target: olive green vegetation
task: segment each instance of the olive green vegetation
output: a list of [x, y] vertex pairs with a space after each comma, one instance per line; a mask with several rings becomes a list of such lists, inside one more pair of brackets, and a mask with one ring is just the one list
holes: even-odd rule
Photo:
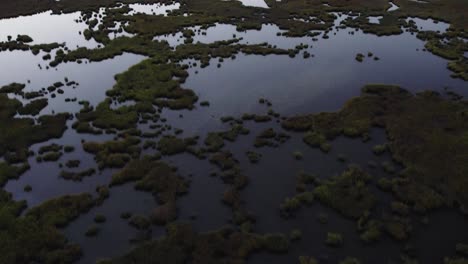
[[[389, 140], [387, 146], [391, 153], [394, 160], [402, 164], [404, 168], [392, 182], [391, 189], [397, 199], [409, 205], [415, 210], [424, 211], [440, 207], [443, 205], [458, 206], [464, 211], [468, 205], [468, 198], [467, 193], [468, 183], [465, 176], [468, 171], [466, 163], [468, 149], [467, 132], [468, 108], [466, 102], [448, 100], [433, 92], [425, 92], [413, 95], [397, 86], [379, 85], [368, 85], [363, 88], [363, 95], [348, 101], [343, 109], [335, 113], [322, 113], [289, 118], [282, 123], [284, 128], [300, 131], [311, 131], [322, 134], [327, 139], [333, 139], [340, 135], [355, 136], [365, 136], [373, 126], [382, 127], [386, 130]], [[349, 214], [358, 217], [360, 209]], [[362, 209], [369, 207], [371, 203], [366, 204]], [[328, 200], [324, 193], [324, 201]], [[419, 143], [413, 144], [416, 139]], [[329, 189], [325, 186], [323, 190]]]
[[289, 236], [291, 241], [293, 241], [300, 240], [302, 237], [302, 231], [299, 229], [293, 229], [290, 233], [290, 235]]
[[30, 51], [35, 55], [39, 54], [42, 51], [48, 53], [48, 54], [43, 56], [50, 56], [50, 54], [49, 54], [52, 50], [64, 47], [64, 44], [55, 43], [41, 44], [31, 45], [26, 43], [30, 43], [23, 40], [28, 40], [27, 37], [29, 36], [21, 36], [21, 37], [23, 41], [15, 40], [17, 41], [0, 42], [0, 52], [3, 51], [13, 51], [17, 50], [24, 51]]
[[75, 168], [79, 167], [79, 166], [81, 162], [80, 160], [68, 160], [65, 164], [66, 167], [69, 168]]
[[104, 223], [106, 221], [106, 217], [103, 215], [99, 214], [95, 216], [94, 221], [97, 223]]
[[75, 147], [73, 146], [64, 146], [64, 150], [66, 153], [70, 153], [74, 151], [75, 149]]
[[[112, 89], [107, 91], [108, 98], [96, 106], [95, 109], [87, 103], [83, 103], [84, 107], [77, 115], [77, 120], [73, 126], [79, 133], [85, 133], [100, 134], [103, 132], [97, 129], [115, 129], [122, 130], [135, 128], [140, 116], [144, 114], [156, 114], [155, 106], [162, 107], [167, 107], [172, 109], [193, 108], [195, 103], [198, 99], [193, 91], [181, 88], [180, 84], [188, 74], [185, 70], [173, 64], [160, 63], [157, 59], [148, 59], [132, 67], [125, 72], [121, 74], [116, 75], [116, 84]], [[122, 106], [115, 109], [111, 107], [113, 102], [117, 102], [121, 103], [134, 100], [135, 104], [128, 106]]]
[[379, 221], [373, 220], [367, 220], [369, 219], [361, 220], [365, 218], [360, 218], [358, 222], [359, 228], [361, 232], [360, 237], [361, 240], [367, 243], [371, 243], [379, 240], [381, 236], [382, 232], [382, 225]]
[[[38, 117], [36, 123], [33, 119], [27, 118], [14, 118], [15, 114], [24, 108], [20, 101], [14, 99], [10, 99], [5, 93], [0, 93], [0, 123], [9, 125], [7, 126], [0, 126], [0, 157], [6, 155], [17, 162], [26, 160], [27, 156], [21, 153], [27, 153], [28, 146], [53, 138], [57, 138], [61, 137], [66, 128], [66, 122], [69, 118], [69, 114], [45, 115]], [[23, 85], [15, 84], [0, 88], [10, 92], [21, 91]], [[36, 111], [37, 105], [31, 107], [27, 107], [28, 111]]]
[[121, 168], [125, 166], [132, 158], [137, 158], [140, 156], [141, 148], [138, 146], [141, 140], [137, 137], [128, 136], [120, 140], [109, 141], [101, 143], [93, 142], [83, 142], [83, 149], [87, 152], [95, 155], [95, 159], [98, 164], [99, 169], [110, 168]]
[[[343, 26], [359, 28], [365, 32], [379, 35], [391, 35], [403, 33], [402, 27], [409, 31], [419, 31], [413, 23], [404, 21], [408, 17], [432, 18], [453, 24], [448, 33], [440, 33], [452, 40], [465, 36], [468, 23], [465, 16], [461, 15], [466, 9], [463, 0], [429, 1], [424, 5], [408, 0], [395, 1], [399, 9], [392, 12], [386, 12], [390, 6], [387, 1], [357, 0], [350, 1], [340, 0], [328, 1], [326, 6], [319, 0], [305, 2], [297, 0], [280, 3], [268, 0], [269, 10], [243, 6], [239, 1], [224, 1], [220, 3], [207, 0], [179, 1], [181, 5], [179, 10], [172, 11], [169, 16], [158, 16], [143, 14], [127, 16], [129, 9], [126, 5], [118, 7], [113, 0], [98, 1], [117, 8], [107, 8], [101, 24], [95, 29], [97, 21], [89, 10], [96, 10], [96, 3], [91, 4], [87, 1], [79, 4], [68, 1], [57, 4], [44, 0], [29, 6], [19, 13], [28, 13], [36, 9], [41, 10], [46, 7], [55, 11], [73, 11], [81, 7], [91, 8], [82, 14], [81, 19], [90, 26], [83, 33], [86, 39], [93, 38], [104, 45], [100, 48], [91, 50], [80, 48], [67, 52], [60, 48], [50, 65], [55, 66], [60, 62], [79, 61], [83, 59], [98, 60], [108, 59], [126, 52], [131, 52], [161, 59], [166, 62], [169, 57], [178, 61], [185, 58], [194, 58], [202, 61], [202, 65], [206, 66], [209, 61], [208, 53], [213, 57], [228, 57], [239, 51], [249, 54], [289, 54], [294, 57], [300, 49], [284, 50], [256, 45], [240, 45], [234, 46], [224, 45], [220, 50], [218, 45], [197, 43], [193, 44], [193, 30], [187, 28], [198, 25], [206, 28], [221, 23], [236, 25], [239, 31], [250, 29], [261, 29], [262, 24], [274, 23], [282, 30], [286, 30], [282, 34], [288, 36], [316, 36], [315, 29], [324, 31], [324, 38], [328, 37], [327, 32], [333, 28], [333, 23], [336, 17], [332, 12], [353, 12], [356, 16], [347, 18], [342, 22]], [[165, 42], [151, 41], [155, 35], [172, 34], [183, 31], [186, 41], [173, 52]], [[461, 55], [458, 60], [450, 63], [449, 68], [455, 72], [454, 77], [466, 78], [466, 60]], [[124, 31], [136, 34], [135, 38], [121, 37], [111, 40], [108, 34]], [[382, 16], [378, 24], [369, 23], [368, 18], [372, 14]], [[7, 3], [5, 9], [11, 10], [10, 15], [18, 12], [20, 5], [13, 7]], [[126, 26], [114, 29], [118, 21]], [[27, 45], [21, 42], [14, 42], [20, 45]]]
[[372, 148], [373, 152], [377, 155], [381, 155], [382, 154], [387, 150], [387, 145], [385, 144], [381, 144], [383, 145], [376, 145]]
[[92, 237], [97, 236], [100, 231], [100, 228], [98, 226], [94, 225], [93, 225], [88, 228], [88, 229], [85, 233], [86, 236], [88, 237]]
[[23, 189], [25, 192], [31, 192], [32, 190], [32, 186], [30, 185], [25, 185]]
[[[281, 144], [286, 142], [290, 137], [290, 136], [284, 133], [275, 131], [271, 128], [268, 128], [259, 133], [256, 137], [254, 143], [254, 147], [259, 148], [266, 146], [273, 147], [278, 147], [280, 143]], [[247, 120], [251, 120], [248, 118], [244, 115], [243, 119]], [[255, 121], [255, 116], [251, 118]]]
[[221, 177], [223, 183], [227, 184], [228, 188], [224, 192], [222, 201], [231, 208], [233, 215], [232, 222], [240, 226], [245, 225], [243, 226], [250, 225], [254, 221], [254, 217], [248, 213], [241, 199], [240, 191], [248, 184], [248, 177], [244, 175], [240, 167], [239, 161], [235, 158], [231, 152], [227, 151], [221, 151], [210, 155], [209, 161], [222, 170]]
[[92, 176], [92, 175], [96, 173], [96, 171], [94, 168], [91, 168], [77, 172], [65, 171], [61, 171], [60, 176], [62, 178], [66, 180], [78, 181], [82, 181], [83, 178]]
[[191, 109], [198, 98], [193, 91], [181, 88], [180, 85], [188, 75], [186, 71], [179, 67], [173, 64], [162, 64], [156, 60], [146, 60], [128, 69], [130, 70], [116, 76], [117, 84], [106, 94], [111, 97], [117, 97], [118, 101], [135, 100], [136, 102], [149, 103], [162, 107], [168, 107], [172, 109], [181, 109], [186, 108]]
[[55, 152], [48, 152], [41, 156], [37, 156], [36, 159], [36, 161], [40, 162], [44, 161], [45, 162], [53, 162], [58, 160], [63, 155], [62, 152], [57, 152], [53, 151]]
[[148, 217], [141, 215], [132, 215], [130, 219], [129, 220], [129, 225], [130, 225], [140, 230], [148, 229], [150, 227], [151, 223], [151, 222]]
[[363, 62], [363, 61], [365, 57], [362, 53], [358, 53], [355, 58], [358, 62]]
[[319, 263], [316, 258], [308, 256], [300, 256], [299, 259], [299, 264], [317, 264]]
[[[240, 124], [235, 123], [232, 124], [230, 129], [226, 131], [216, 132], [209, 132], [206, 137], [204, 141], [205, 147], [207, 152], [217, 152], [223, 148], [225, 143], [224, 140], [232, 142], [236, 141], [239, 135], [247, 135], [250, 131], [246, 128]], [[225, 122], [231, 121], [231, 118], [223, 118]]]
[[254, 164], [259, 162], [262, 156], [261, 154], [253, 151], [247, 151], [246, 154], [247, 157], [250, 162], [250, 163], [254, 163]]
[[185, 151], [188, 147], [196, 144], [197, 142], [197, 138], [189, 138], [181, 139], [174, 136], [163, 136], [159, 141], [157, 145], [157, 149], [164, 155], [172, 155], [181, 153]]
[[132, 107], [123, 106], [115, 110], [111, 108], [111, 99], [107, 99], [102, 102], [94, 109], [88, 108], [86, 107], [80, 111], [77, 115], [77, 121], [73, 124], [73, 128], [74, 128], [80, 133], [84, 133], [99, 134], [103, 132], [92, 128], [92, 126], [96, 128], [103, 129], [109, 129], [113, 128], [121, 130], [125, 129], [134, 128], [138, 120], [138, 114], [134, 108]]
[[26, 206], [25, 202], [16, 202], [11, 199], [11, 195], [2, 190], [0, 194], [0, 253], [2, 257], [0, 261], [1, 264], [41, 262], [42, 263], [71, 263], [77, 260], [81, 255], [81, 251], [78, 245], [69, 244], [66, 238], [59, 232], [58, 228], [62, 228], [80, 215], [86, 212], [95, 205], [95, 202], [90, 194], [84, 194], [55, 198], [29, 210], [23, 216], [19, 216]]
[[468, 50], [468, 44], [463, 39], [463, 35], [459, 36], [453, 32], [442, 33], [428, 32], [419, 32], [416, 36], [420, 39], [426, 41], [425, 48], [429, 51], [434, 54], [450, 61], [447, 68], [453, 72], [452, 77], [462, 79], [466, 81], [468, 80], [468, 59], [464, 55]]
[[23, 93], [23, 89], [27, 86], [24, 84], [16, 83], [13, 83], [6, 85], [0, 88], [0, 93], [13, 93], [19, 95], [20, 95]]
[[323, 152], [327, 153], [331, 150], [331, 146], [327, 141], [324, 135], [315, 131], [309, 131], [304, 135], [303, 140], [307, 144], [312, 147], [319, 147]]
[[43, 154], [49, 152], [58, 152], [62, 150], [63, 146], [53, 143], [52, 144], [41, 146], [38, 151], [38, 153], [42, 155]]
[[223, 137], [219, 133], [215, 133], [211, 132], [210, 134], [209, 132], [204, 141], [208, 151], [210, 151], [215, 152], [220, 150], [224, 145], [224, 141]]
[[341, 234], [339, 233], [328, 232], [327, 235], [325, 242], [328, 246], [335, 247], [337, 247], [342, 246], [343, 242], [343, 239]]
[[314, 200], [314, 196], [312, 192], [302, 192], [290, 198], [285, 198], [285, 199], [280, 205], [280, 212], [282, 217], [286, 218], [293, 217], [295, 212], [299, 209], [304, 205], [310, 205], [312, 204]]
[[177, 174], [172, 167], [161, 161], [156, 160], [151, 157], [145, 157], [140, 160], [133, 160], [127, 164], [125, 168], [112, 176], [111, 186], [120, 185], [130, 181], [135, 181], [135, 188], [139, 190], [151, 192], [160, 205], [153, 212], [151, 217], [152, 222], [156, 224], [165, 224], [175, 219], [177, 215], [176, 201], [177, 197], [187, 192], [189, 186], [189, 182]]
[[345, 216], [357, 219], [365, 212], [372, 210], [376, 202], [376, 199], [369, 189], [367, 185], [371, 178], [372, 177], [360, 169], [356, 167], [350, 167], [340, 175], [331, 178], [321, 182], [313, 191], [313, 193], [317, 200], [333, 208]]
[[294, 159], [298, 160], [302, 160], [303, 159], [303, 155], [302, 152], [298, 151], [295, 151], [291, 154], [293, 154]]
[[25, 164], [21, 166], [10, 165], [10, 164], [4, 162], [0, 162], [0, 186], [1, 186], [5, 185], [8, 180], [14, 179], [18, 179], [23, 172], [29, 169], [29, 165]]
[[18, 35], [16, 39], [16, 41], [21, 42], [28, 43], [33, 41], [33, 40], [30, 36], [26, 35]]
[[158, 240], [151, 241], [140, 245], [124, 256], [102, 262], [107, 264], [118, 263], [188, 263], [218, 263], [222, 262], [235, 263], [245, 263], [247, 257], [255, 251], [265, 251], [275, 253], [283, 253], [287, 251], [289, 247], [289, 240], [285, 235], [277, 234], [266, 234], [262, 235], [258, 234], [240, 232], [228, 227], [218, 230], [205, 233], [196, 233], [189, 224], [169, 224], [167, 227], [167, 235]]
[[319, 182], [316, 175], [310, 174], [302, 171], [300, 172], [299, 172], [296, 178], [296, 191], [299, 193], [305, 192], [307, 190], [307, 186], [311, 184], [318, 184]]

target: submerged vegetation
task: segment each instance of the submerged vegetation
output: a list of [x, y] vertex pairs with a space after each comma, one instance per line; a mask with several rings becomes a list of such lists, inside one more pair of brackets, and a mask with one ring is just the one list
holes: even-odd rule
[[195, 263], [216, 263], [220, 261], [226, 261], [238, 263], [245, 263], [246, 258], [255, 251], [262, 250], [277, 253], [283, 253], [287, 251], [289, 246], [289, 241], [285, 235], [275, 234], [267, 234], [263, 235], [239, 232], [227, 227], [222, 229], [206, 233], [196, 233], [191, 226], [187, 224], [171, 224], [167, 226], [167, 235], [159, 240], [148, 242], [138, 247], [126, 255], [104, 263], [124, 263], [139, 262], [162, 263], [185, 263], [189, 261]]

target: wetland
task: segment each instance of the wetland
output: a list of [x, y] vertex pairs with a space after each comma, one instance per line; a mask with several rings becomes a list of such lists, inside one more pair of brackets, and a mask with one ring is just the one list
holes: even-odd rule
[[217, 263], [288, 263], [311, 264], [419, 263], [468, 264], [468, 2], [464, 0], [240, 0], [59, 0], [0, 1], [0, 264]]

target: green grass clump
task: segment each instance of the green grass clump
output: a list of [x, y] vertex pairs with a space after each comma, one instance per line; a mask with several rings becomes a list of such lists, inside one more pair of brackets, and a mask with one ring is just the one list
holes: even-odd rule
[[29, 168], [29, 166], [27, 165], [23, 165], [22, 167], [11, 165], [10, 165], [4, 162], [0, 162], [0, 186], [4, 186], [8, 180], [13, 179], [18, 179], [23, 172]]
[[172, 168], [164, 162], [153, 160], [147, 156], [146, 158], [139, 160], [133, 160], [127, 164], [125, 168], [112, 176], [111, 186], [120, 185], [132, 181], [136, 181], [135, 189], [151, 192], [162, 204], [176, 200], [177, 196], [186, 193], [189, 185], [188, 181], [176, 174]]
[[176, 219], [177, 215], [177, 209], [176, 205], [174, 201], [170, 201], [166, 203], [159, 206], [152, 212], [151, 219], [152, 222], [159, 225], [164, 225]]
[[81, 214], [87, 212], [90, 208], [94, 206], [95, 202], [90, 194], [82, 194], [78, 195], [68, 195], [60, 197], [55, 199], [49, 200], [39, 206], [33, 208], [28, 211], [26, 215], [28, 217], [34, 218], [42, 224], [52, 225], [58, 227], [63, 227], [73, 220]]
[[183, 109], [185, 108], [192, 109], [195, 103], [198, 99], [194, 92], [180, 87], [180, 82], [175, 78], [178, 77], [183, 79], [188, 75], [186, 71], [173, 64], [162, 64], [155, 60], [150, 59], [133, 66], [125, 72], [116, 76], [116, 85], [106, 93], [110, 97], [117, 97], [120, 101], [133, 100], [137, 102], [147, 102], [162, 107], [167, 107], [173, 109]]
[[32, 42], [33, 40], [30, 36], [26, 35], [18, 35], [16, 39], [17, 42], [21, 42], [26, 43]]
[[64, 150], [66, 153], [70, 153], [74, 151], [75, 149], [75, 147], [73, 146], [64, 146]]
[[299, 259], [299, 264], [317, 264], [319, 263], [314, 257], [306, 256], [300, 256]]
[[300, 240], [302, 237], [302, 231], [299, 229], [293, 229], [290, 234], [289, 236], [292, 241]]
[[342, 246], [343, 242], [343, 238], [341, 234], [337, 233], [329, 232], [328, 231], [325, 243], [329, 246], [334, 247], [338, 247]]
[[327, 141], [324, 135], [314, 131], [309, 131], [304, 135], [303, 140], [305, 143], [312, 147], [319, 147], [322, 151], [326, 153], [330, 151], [331, 147], [331, 146]]
[[365, 57], [362, 53], [358, 53], [355, 58], [356, 60], [356, 61], [360, 62], [364, 62], [363, 61]]
[[379, 155], [383, 154], [387, 149], [387, 145], [385, 144], [381, 144], [383, 145], [375, 145], [372, 149], [374, 153], [374, 154]]
[[61, 158], [60, 157], [64, 154], [61, 152], [48, 152], [42, 156], [38, 156], [37, 159], [39, 161], [51, 162], [56, 161]]
[[164, 155], [173, 155], [178, 154], [184, 152], [187, 148], [188, 147], [193, 145], [196, 144], [196, 138], [186, 138], [184, 139], [178, 138], [174, 136], [163, 136], [159, 141], [157, 145], [157, 149]]
[[411, 227], [408, 222], [402, 219], [393, 219], [385, 223], [384, 226], [385, 231], [393, 238], [396, 240], [401, 241], [407, 240], [411, 231]]
[[294, 159], [298, 160], [302, 160], [303, 156], [302, 152], [298, 151], [294, 151], [293, 154]]
[[321, 202], [333, 208], [346, 217], [359, 218], [363, 213], [372, 209], [376, 203], [376, 199], [367, 186], [367, 185], [371, 178], [372, 177], [357, 167], [350, 167], [344, 172], [338, 176], [333, 177], [323, 182], [317, 187], [313, 191], [314, 196]]
[[80, 160], [68, 160], [65, 164], [66, 167], [69, 168], [75, 168], [79, 167], [79, 166], [81, 162]]
[[83, 149], [87, 152], [95, 155], [95, 159], [97, 162], [100, 169], [109, 167], [114, 168], [122, 168], [128, 162], [133, 158], [138, 158], [140, 154], [141, 150], [138, 144], [140, 143], [140, 139], [136, 137], [128, 136], [121, 140], [109, 141], [103, 143], [91, 142], [83, 142]]
[[214, 154], [210, 157], [210, 162], [216, 165], [221, 169], [225, 171], [232, 169], [236, 166], [238, 162], [233, 158], [232, 153], [225, 151], [223, 152], [218, 152]]
[[88, 237], [92, 237], [97, 236], [100, 231], [100, 228], [98, 226], [94, 225], [91, 225], [93, 226], [89, 227], [85, 233], [86, 236]]
[[235, 262], [243, 261], [255, 251], [265, 251], [275, 253], [283, 253], [287, 251], [289, 247], [289, 240], [286, 235], [278, 234], [268, 234], [262, 235], [246, 232], [241, 232], [227, 227], [205, 233], [196, 233], [189, 224], [169, 224], [167, 227], [167, 236], [142, 244], [133, 249], [129, 254], [113, 259], [108, 263], [127, 263], [131, 261], [138, 263], [146, 261], [157, 261], [164, 259], [165, 263], [185, 263], [191, 259], [198, 263], [219, 263], [224, 261]]
[[31, 192], [32, 190], [32, 189], [31, 185], [25, 185], [23, 189], [25, 192]]
[[127, 129], [134, 128], [138, 120], [138, 113], [133, 109], [135, 107], [123, 106], [115, 110], [111, 108], [111, 99], [107, 99], [102, 102], [93, 110], [85, 107], [77, 116], [78, 121], [73, 124], [73, 126], [78, 132], [85, 133], [89, 133], [92, 129], [88, 128], [91, 123], [95, 128], [105, 129], [115, 129], [122, 130]]
[[[28, 118], [14, 118], [14, 116], [23, 105], [18, 100], [8, 98], [8, 96], [0, 93], [0, 123], [4, 124], [8, 124], [8, 126], [0, 126], [0, 156], [2, 156], [9, 152], [20, 153], [27, 153], [27, 150], [30, 145], [51, 139], [61, 137], [66, 128], [66, 122], [70, 114], [45, 115], [38, 117], [36, 122], [35, 120]], [[23, 158], [28, 157], [23, 155]]]
[[97, 172], [96, 171], [94, 168], [90, 168], [85, 170], [77, 172], [63, 171], [61, 171], [60, 176], [62, 178], [66, 180], [78, 181], [82, 181], [83, 178], [92, 176], [93, 175]]
[[121, 212], [120, 218], [124, 219], [128, 219], [133, 215], [129, 212], [123, 212], [122, 214]]
[[290, 198], [288, 196], [280, 205], [280, 212], [282, 217], [287, 218], [294, 216], [294, 213], [304, 205], [310, 205], [313, 203], [314, 199], [314, 195], [310, 192], [302, 192]]
[[219, 133], [214, 132], [210, 132], [205, 139], [204, 143], [208, 150], [208, 151], [213, 152], [219, 151], [224, 145], [224, 140], [221, 134]]
[[62, 146], [54, 143], [52, 144], [43, 146], [39, 148], [38, 152], [39, 154], [43, 154], [49, 152], [58, 152], [62, 150]]
[[0, 251], [2, 263], [30, 263], [34, 262], [47, 263], [71, 263], [77, 260], [81, 255], [81, 251], [79, 246], [74, 244], [69, 244], [67, 238], [57, 229], [63, 227], [81, 214], [89, 210], [94, 204], [92, 196], [87, 194], [72, 196], [65, 196], [53, 199], [31, 209], [23, 215], [20, 214], [26, 206], [26, 202], [16, 202], [11, 199], [11, 195], [4, 191], [0, 191], [0, 230], [1, 244]]
[[10, 93], [19, 94], [19, 95], [23, 94], [23, 89], [27, 86], [24, 84], [16, 83], [13, 83], [6, 85], [0, 88], [0, 93]]
[[[319, 132], [329, 140], [343, 134], [344, 127], [352, 127], [361, 133], [368, 133], [371, 126], [378, 126], [384, 128], [390, 140], [387, 144], [392, 151], [392, 158], [406, 168], [398, 174], [407, 179], [401, 181], [396, 188], [392, 188], [393, 193], [402, 200], [421, 211], [433, 209], [444, 204], [460, 204], [463, 211], [468, 206], [467, 183], [464, 176], [468, 171], [468, 166], [462, 161], [464, 153], [468, 153], [468, 142], [466, 138], [468, 111], [466, 103], [457, 101], [449, 101], [434, 93], [420, 93], [416, 95], [412, 95], [398, 86], [376, 84], [364, 86], [362, 96], [352, 99], [339, 111], [335, 113], [321, 113], [287, 118], [282, 124], [284, 128], [299, 131], [306, 131], [310, 130]], [[386, 166], [387, 172], [394, 172], [393, 166]], [[439, 120], [442, 126], [434, 123], [435, 119]], [[419, 144], [414, 144], [414, 139], [418, 139]], [[320, 140], [314, 140], [315, 145]]]
[[148, 229], [150, 227], [151, 223], [148, 217], [141, 215], [134, 215], [130, 218], [129, 223], [130, 225], [140, 230]]
[[409, 210], [410, 210], [409, 206], [401, 202], [396, 201], [392, 201], [390, 205], [393, 212], [397, 214], [402, 215], [404, 216], [409, 214]]
[[261, 154], [253, 151], [247, 151], [246, 153], [247, 157], [250, 162], [251, 163], [255, 164], [259, 162], [262, 156]]
[[365, 219], [365, 223], [361, 223], [363, 222], [362, 219], [364, 218], [360, 218], [358, 222], [359, 229], [362, 229], [360, 235], [360, 239], [365, 242], [368, 243], [376, 242], [380, 239], [382, 232], [381, 233], [382, 226], [380, 222], [375, 220], [371, 220]]
[[204, 106], [205, 107], [210, 106], [210, 103], [207, 101], [202, 101], [201, 103], [200, 101], [200, 106]]

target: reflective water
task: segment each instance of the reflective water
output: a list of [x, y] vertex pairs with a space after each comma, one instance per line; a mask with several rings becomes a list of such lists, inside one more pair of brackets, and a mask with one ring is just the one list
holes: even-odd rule
[[384, 16], [370, 16], [368, 17], [369, 23], [376, 24], [380, 24], [380, 19], [384, 18], [382, 17]]
[[237, 0], [240, 1], [243, 5], [248, 6], [250, 6], [264, 8], [269, 8], [265, 1], [263, 0]]
[[389, 2], [389, 4], [392, 6], [386, 10], [389, 12], [391, 12], [399, 9], [399, 7], [395, 4], [393, 2]]
[[411, 17], [406, 19], [407, 23], [409, 21], [414, 21], [418, 29], [422, 31], [435, 31], [445, 33], [450, 26], [448, 23], [443, 22], [434, 20], [430, 18], [428, 19], [423, 19], [415, 17]]
[[14, 40], [18, 34], [28, 35], [34, 39], [33, 44], [53, 43], [54, 42], [61, 43], [66, 42], [67, 47], [71, 48], [75, 48], [78, 46], [83, 46], [93, 48], [97, 46], [97, 43], [93, 40], [86, 41], [80, 33], [84, 31], [88, 26], [84, 23], [75, 22], [80, 18], [80, 13], [78, 12], [67, 14], [55, 15], [50, 11], [45, 12], [29, 16], [24, 16], [8, 19], [0, 19], [0, 41], [6, 41], [8, 36], [12, 36]]
[[180, 8], [180, 3], [169, 4], [169, 5], [157, 3], [155, 4], [130, 4], [129, 7], [133, 10], [128, 14], [131, 15], [141, 13], [151, 15], [167, 15], [170, 11], [175, 10]]

